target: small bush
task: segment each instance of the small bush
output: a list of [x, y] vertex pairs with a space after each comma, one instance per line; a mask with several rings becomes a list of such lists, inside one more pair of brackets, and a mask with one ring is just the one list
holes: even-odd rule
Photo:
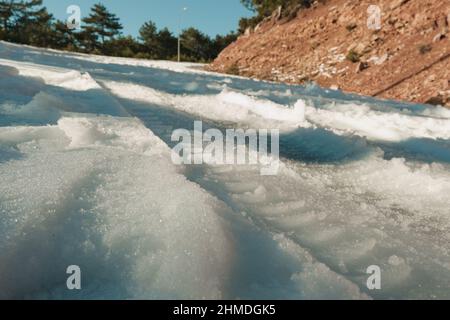
[[429, 44], [424, 44], [419, 46], [419, 52], [423, 55], [431, 51], [432, 50], [432, 46]]
[[359, 62], [361, 57], [359, 53], [358, 53], [353, 49], [349, 51], [346, 57], [346, 59], [354, 63], [355, 63]]
[[239, 22], [238, 34], [244, 34], [247, 28], [249, 28], [254, 29], [258, 23], [259, 24], [262, 20], [263, 18], [260, 16], [254, 16], [256, 17], [248, 18], [242, 18]]
[[313, 42], [311, 45], [311, 49], [315, 50], [316, 49], [320, 46], [320, 43], [316, 42]]
[[355, 28], [356, 30], [357, 26], [356, 23], [352, 23], [346, 26], [347, 31], [352, 32]]
[[232, 75], [239, 75], [240, 73], [239, 67], [237, 63], [234, 63], [228, 67], [225, 71], [225, 73]]
[[153, 55], [149, 53], [141, 52], [137, 52], [139, 53], [135, 54], [134, 58], [139, 59], [148, 59], [150, 60], [155, 59], [157, 58]]

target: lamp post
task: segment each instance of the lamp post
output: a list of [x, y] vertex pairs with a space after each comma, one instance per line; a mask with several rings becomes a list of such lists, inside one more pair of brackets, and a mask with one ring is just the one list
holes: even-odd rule
[[181, 60], [181, 38], [182, 28], [181, 26], [182, 14], [188, 10], [188, 9], [189, 8], [186, 7], [182, 8], [182, 11], [179, 18], [179, 27], [178, 44], [178, 62], [182, 61]]

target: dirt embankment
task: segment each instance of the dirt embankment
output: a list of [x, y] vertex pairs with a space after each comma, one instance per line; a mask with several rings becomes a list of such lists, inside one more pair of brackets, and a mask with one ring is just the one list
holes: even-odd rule
[[301, 10], [291, 21], [280, 19], [276, 12], [253, 30], [249, 30], [234, 43], [224, 50], [210, 66], [211, 70], [228, 73], [234, 73], [255, 78], [293, 83], [302, 83], [313, 81], [324, 87], [337, 88], [347, 92], [392, 99], [450, 106], [450, 1], [424, 0], [329, 0], [315, 3], [312, 8]]

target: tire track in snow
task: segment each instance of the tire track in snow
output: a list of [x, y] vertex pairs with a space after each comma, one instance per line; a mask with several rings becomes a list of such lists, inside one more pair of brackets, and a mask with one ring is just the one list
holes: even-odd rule
[[[447, 280], [441, 279], [430, 270], [434, 269], [439, 276], [446, 272], [440, 262], [427, 262], [425, 269], [420, 269], [421, 260], [428, 260], [427, 254], [419, 252], [405, 243], [400, 237], [395, 237], [395, 227], [390, 233], [383, 231], [383, 226], [372, 223], [380, 214], [382, 208], [371, 204], [370, 197], [355, 194], [358, 204], [343, 190], [332, 188], [320, 178], [311, 182], [298, 177], [287, 183], [282, 181], [292, 178], [290, 174], [274, 178], [275, 182], [264, 182], [259, 175], [259, 170], [241, 170], [231, 167], [227, 169], [202, 167], [188, 173], [189, 178], [223, 201], [237, 213], [242, 213], [255, 225], [265, 232], [282, 235], [298, 244], [302, 248], [308, 248], [308, 252], [338, 275], [357, 285], [369, 295], [364, 283], [368, 276], [364, 271], [369, 265], [382, 263], [386, 277], [385, 292], [374, 293], [377, 298], [433, 297], [432, 291]], [[194, 122], [184, 114], [172, 112], [168, 119], [164, 119], [168, 113], [157, 107], [123, 100], [122, 104], [138, 117], [166, 142], [170, 144], [170, 136], [172, 129]], [[345, 221], [346, 210], [356, 213], [360, 210], [371, 213], [369, 217], [358, 217], [353, 214], [353, 218], [361, 221]], [[305, 192], [304, 195], [295, 193], [282, 197], [283, 194], [296, 189]], [[276, 194], [281, 194], [277, 199], [264, 199], [264, 194]], [[445, 284], [442, 289], [435, 292], [441, 297], [446, 297]], [[424, 293], [416, 293], [418, 287], [423, 287]], [[334, 211], [339, 211], [338, 218], [333, 218]], [[387, 208], [388, 215], [392, 209]], [[133, 111], [133, 105], [138, 107]], [[306, 196], [306, 201], [300, 197]], [[300, 185], [306, 182], [305, 187]]]
[[[289, 271], [284, 270], [285, 274], [279, 277], [284, 283], [285, 289], [277, 288], [283, 296], [270, 296], [271, 298], [302, 299], [312, 298], [315, 293], [317, 298], [329, 298], [333, 299], [348, 298], [368, 298], [368, 294], [363, 294], [355, 283], [345, 275], [334, 270], [297, 242], [294, 246], [295, 241], [290, 236], [255, 216], [247, 215], [241, 216], [244, 209], [251, 215], [251, 210], [245, 207], [245, 202], [237, 201], [226, 187], [218, 182], [210, 182], [216, 177], [208, 176], [204, 171], [210, 170], [205, 166], [195, 167], [191, 172], [188, 168], [185, 174], [192, 181], [198, 184], [205, 190], [222, 201], [233, 210], [235, 216], [232, 220], [239, 225], [234, 228], [240, 231], [233, 236], [237, 239], [241, 239], [235, 247], [244, 248], [240, 255], [250, 266], [240, 266], [244, 271], [245, 277], [237, 276], [240, 281], [247, 281], [256, 278], [270, 286], [265, 278], [271, 278], [271, 273], [263, 268], [259, 275], [254, 269], [261, 269], [258, 265], [263, 261], [267, 264], [275, 264], [269, 268], [278, 270], [277, 263], [272, 263], [284, 256], [290, 256], [289, 260], [295, 260], [288, 262], [291, 266]], [[137, 117], [165, 142], [171, 144], [170, 140], [171, 132], [175, 128], [186, 126], [188, 131], [194, 120], [186, 114], [176, 112], [172, 112], [159, 108], [126, 100], [118, 99], [129, 112]], [[243, 182], [242, 177], [234, 177], [242, 192], [248, 189], [254, 192], [251, 180], [255, 181], [256, 176], [260, 177], [258, 169], [251, 172], [251, 178]], [[222, 183], [227, 181], [229, 170], [218, 168], [218, 177]], [[257, 294], [248, 292], [249, 296], [243, 298], [256, 298], [264, 296], [269, 288], [260, 288]], [[303, 270], [312, 270], [313, 275], [311, 279], [303, 279]], [[321, 290], [322, 288], [309, 288], [316, 281], [329, 290]], [[271, 253], [264, 252], [264, 248], [277, 247], [275, 251], [271, 249]], [[256, 234], [249, 239], [242, 235], [244, 233]], [[245, 292], [250, 289], [241, 287], [238, 291]], [[254, 261], [244, 257], [249, 254]], [[247, 269], [251, 268], [255, 274], [251, 274]], [[255, 233], [255, 228], [260, 231]], [[247, 286], [252, 287], [251, 282]]]
[[[31, 212], [22, 212], [22, 217], [17, 213], [25, 208], [13, 208], [21, 203], [13, 201], [1, 201], [2, 211], [15, 212], [16, 222], [20, 227], [11, 228], [6, 240], [1, 244], [0, 274], [8, 276], [0, 280], [2, 298], [11, 299], [21, 299], [52, 290], [56, 287], [65, 284], [66, 276], [64, 272], [67, 266], [76, 263], [82, 265], [84, 277], [87, 280], [107, 274], [109, 272], [95, 272], [96, 269], [107, 270], [107, 266], [102, 257], [105, 253], [95, 231], [99, 227], [94, 216], [86, 215], [95, 205], [89, 197], [101, 183], [98, 169], [85, 163], [83, 167], [78, 167], [73, 180], [67, 177], [58, 186], [53, 194], [42, 194], [33, 201]], [[22, 179], [27, 179], [28, 183], [34, 184], [33, 178], [24, 175]], [[94, 251], [87, 250], [87, 244], [96, 248]], [[15, 165], [23, 166], [27, 164], [21, 161]], [[45, 173], [45, 168], [34, 168], [41, 171]], [[55, 153], [54, 158], [59, 159]], [[23, 191], [31, 192], [25, 188]], [[15, 199], [19, 196], [16, 192]]]

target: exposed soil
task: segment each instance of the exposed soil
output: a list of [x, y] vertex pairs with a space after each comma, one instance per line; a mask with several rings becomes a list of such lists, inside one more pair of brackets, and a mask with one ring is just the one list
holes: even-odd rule
[[[359, 94], [415, 102], [445, 105], [450, 107], [450, 43], [449, 39], [450, 7], [450, 0], [329, 0], [315, 3], [312, 8], [300, 10], [293, 20], [279, 19], [276, 13], [253, 30], [249, 30], [221, 53], [209, 68], [214, 71], [239, 74], [260, 79], [294, 83], [302, 83], [313, 81], [322, 86]], [[377, 30], [371, 22], [369, 8], [374, 3], [381, 9], [381, 28]]]

